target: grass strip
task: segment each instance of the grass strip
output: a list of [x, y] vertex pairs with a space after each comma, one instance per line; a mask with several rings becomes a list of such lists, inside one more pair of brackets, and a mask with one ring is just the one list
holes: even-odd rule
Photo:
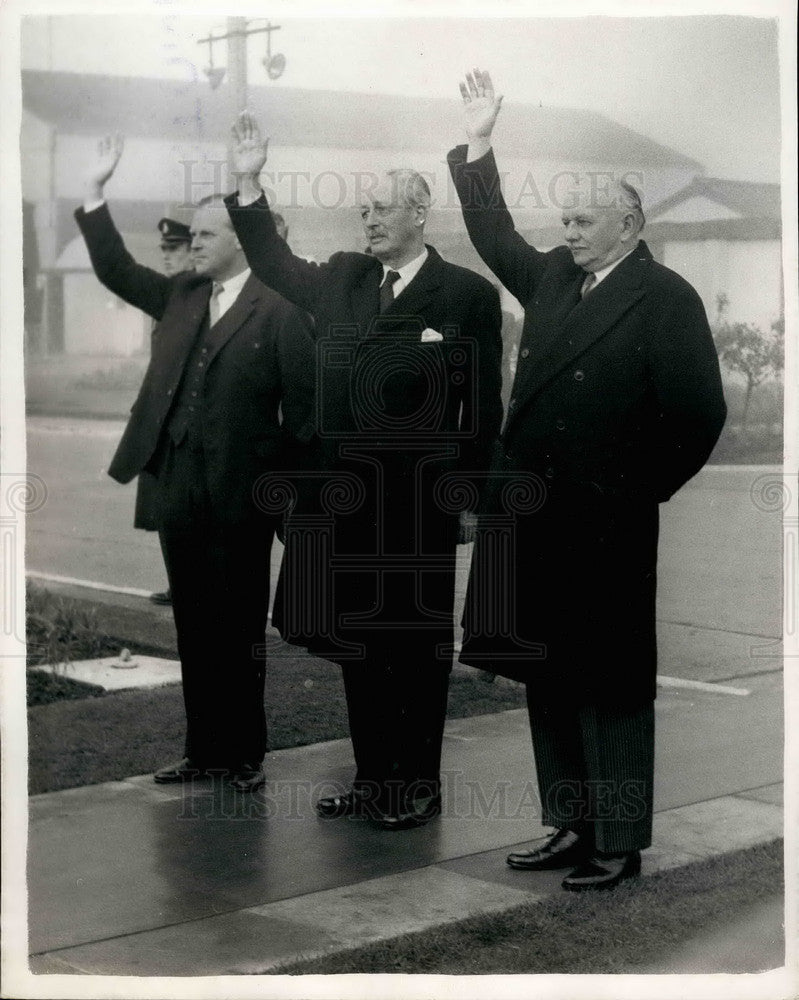
[[527, 974], [630, 974], [714, 926], [730, 920], [757, 901], [775, 897], [783, 886], [783, 841], [779, 840], [627, 882], [603, 893], [561, 894], [540, 901], [525, 903], [498, 914], [483, 915], [319, 958], [295, 962], [267, 970], [271, 974], [439, 974], [444, 975]]
[[[99, 697], [42, 704], [28, 709], [29, 769], [29, 792], [35, 794], [114, 780], [149, 772], [182, 755], [184, 727], [184, 705], [179, 684], [156, 689], [110, 692]], [[341, 671], [330, 663], [294, 652], [281, 643], [282, 649], [268, 652], [265, 700], [270, 749], [293, 747], [348, 737], [348, 726]], [[524, 687], [510, 682], [487, 684], [480, 676], [454, 673], [451, 678], [448, 717], [461, 718], [524, 707]]]
[[[181, 686], [111, 692], [69, 678], [64, 663], [117, 654], [120, 644], [101, 627], [97, 607], [57, 595], [28, 582], [26, 606], [29, 667], [45, 663], [58, 664], [52, 672], [28, 671], [29, 792], [35, 794], [120, 779], [148, 772], [183, 754], [184, 710]], [[298, 651], [273, 635], [267, 639], [267, 677], [265, 701], [270, 749], [281, 749], [348, 737], [348, 726], [341, 672], [336, 666]], [[522, 707], [525, 703], [523, 686], [507, 682], [485, 683], [485, 675], [452, 674], [448, 715], [454, 719]], [[146, 645], [130, 643], [133, 652], [150, 652]]]

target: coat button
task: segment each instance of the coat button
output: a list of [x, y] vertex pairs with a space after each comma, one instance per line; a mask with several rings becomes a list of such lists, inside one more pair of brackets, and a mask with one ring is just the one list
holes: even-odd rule
[[575, 371], [573, 376], [576, 381], [583, 381], [585, 376], [582, 370]]
[[565, 421], [561, 418], [558, 418], [555, 425], [557, 430], [561, 431], [565, 429], [566, 425]]
[[547, 467], [544, 474], [547, 479], [553, 479], [555, 474], [553, 467]]
[[527, 359], [529, 356], [529, 349], [525, 348], [521, 350], [520, 354], [520, 358], [523, 359]]
[[166, 395], [171, 397], [173, 389], [172, 391], [172, 389], [168, 389], [166, 392]]

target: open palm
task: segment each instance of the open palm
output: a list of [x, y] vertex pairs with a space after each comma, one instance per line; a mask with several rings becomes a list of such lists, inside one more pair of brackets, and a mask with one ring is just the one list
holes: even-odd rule
[[489, 72], [476, 69], [471, 73], [467, 73], [465, 82], [460, 82], [460, 90], [464, 103], [464, 113], [467, 136], [471, 139], [486, 139], [490, 137], [499, 113], [503, 99], [502, 95], [495, 95], [494, 87]]
[[121, 157], [124, 147], [124, 138], [120, 133], [105, 136], [98, 141], [96, 157], [87, 170], [86, 179], [88, 183], [101, 188], [112, 176]]
[[236, 173], [240, 174], [257, 176], [262, 170], [267, 158], [267, 152], [268, 140], [262, 139], [259, 126], [257, 122], [250, 112], [244, 110], [236, 118], [231, 129], [232, 145], [232, 158], [233, 168]]

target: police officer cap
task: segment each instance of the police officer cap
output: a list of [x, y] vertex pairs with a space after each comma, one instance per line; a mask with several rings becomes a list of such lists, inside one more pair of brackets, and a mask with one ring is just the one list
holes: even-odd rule
[[172, 219], [164, 217], [158, 222], [158, 228], [161, 235], [162, 243], [169, 244], [177, 244], [183, 242], [191, 242], [191, 236], [189, 226]]

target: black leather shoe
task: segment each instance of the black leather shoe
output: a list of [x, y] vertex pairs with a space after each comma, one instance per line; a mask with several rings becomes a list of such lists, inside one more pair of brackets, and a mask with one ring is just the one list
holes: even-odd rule
[[437, 817], [441, 814], [441, 795], [437, 794], [422, 802], [425, 804], [417, 805], [418, 800], [409, 807], [397, 813], [380, 815], [377, 819], [377, 823], [382, 829], [396, 831], [418, 827]]
[[372, 795], [367, 791], [362, 791], [356, 788], [352, 788], [347, 792], [339, 796], [323, 797], [317, 801], [315, 806], [317, 814], [322, 818], [333, 819], [348, 816], [361, 816], [368, 815], [370, 811], [369, 806]]
[[186, 757], [179, 761], [164, 767], [156, 771], [153, 776], [156, 783], [177, 783], [196, 780], [208, 776], [208, 770], [197, 765], [190, 758]]
[[172, 605], [171, 590], [167, 589], [166, 591], [152, 593], [149, 597], [150, 602], [159, 605]]
[[230, 785], [237, 791], [247, 793], [253, 792], [266, 784], [266, 778], [262, 766], [256, 764], [244, 763], [231, 770], [233, 771], [230, 779]]
[[539, 850], [513, 852], [507, 856], [506, 861], [509, 866], [515, 869], [529, 871], [550, 870], [572, 866], [588, 858], [593, 848], [587, 837], [567, 828], [559, 829]]
[[562, 888], [571, 891], [599, 890], [612, 888], [622, 881], [640, 875], [641, 859], [640, 852], [635, 851], [618, 857], [608, 858], [592, 857], [579, 866], [562, 881]]

